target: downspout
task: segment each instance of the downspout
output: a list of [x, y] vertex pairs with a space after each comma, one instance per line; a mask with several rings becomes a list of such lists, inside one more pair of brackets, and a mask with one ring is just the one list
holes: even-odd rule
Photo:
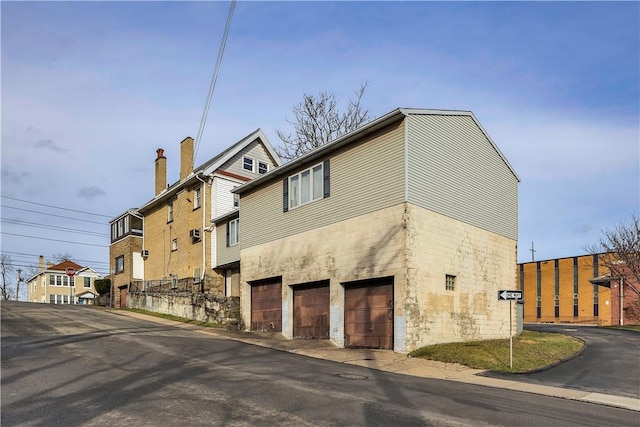
[[203, 187], [202, 222], [202, 267], [200, 276], [201, 289], [204, 289], [204, 279], [206, 268], [206, 246], [205, 231], [207, 231], [206, 226], [206, 206], [207, 208], [206, 199], [206, 187], [207, 181], [201, 179], [199, 175], [196, 175], [196, 178], [203, 183]]
[[620, 298], [619, 305], [619, 326], [623, 326], [624, 322], [623, 301], [624, 293], [623, 288], [624, 290], [624, 278], [622, 275], [619, 279], [619, 300]]

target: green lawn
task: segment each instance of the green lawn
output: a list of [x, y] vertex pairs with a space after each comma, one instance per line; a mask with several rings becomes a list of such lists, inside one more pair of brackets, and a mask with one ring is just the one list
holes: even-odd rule
[[517, 373], [529, 372], [556, 364], [575, 355], [583, 348], [584, 344], [581, 340], [561, 334], [530, 331], [525, 331], [513, 339], [513, 368], [509, 368], [510, 354], [509, 339], [492, 340], [460, 343], [442, 344], [423, 347], [410, 353], [409, 357], [417, 357], [451, 363], [458, 363], [472, 368]]

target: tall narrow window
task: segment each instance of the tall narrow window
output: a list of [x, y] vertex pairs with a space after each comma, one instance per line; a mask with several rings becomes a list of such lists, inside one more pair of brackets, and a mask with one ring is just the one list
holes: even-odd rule
[[227, 227], [227, 246], [233, 246], [239, 244], [239, 219], [235, 219], [228, 222]]
[[172, 222], [174, 218], [173, 202], [169, 202], [167, 206], [167, 222]]
[[233, 204], [234, 208], [238, 208], [239, 206], [240, 195], [238, 194], [233, 194]]
[[448, 290], [455, 290], [455, 286], [456, 276], [452, 275], [446, 275], [445, 280], [445, 289]]
[[178, 248], [178, 239], [176, 238], [172, 240], [171, 249], [172, 251], [176, 251]]
[[115, 260], [115, 272], [116, 274], [125, 272], [124, 271], [124, 257], [123, 255], [118, 257]]
[[193, 208], [196, 209], [201, 207], [201, 188], [197, 188], [194, 190], [193, 199]]
[[83, 280], [83, 287], [86, 288], [90, 288], [91, 286], [91, 278], [89, 277], [84, 277]]

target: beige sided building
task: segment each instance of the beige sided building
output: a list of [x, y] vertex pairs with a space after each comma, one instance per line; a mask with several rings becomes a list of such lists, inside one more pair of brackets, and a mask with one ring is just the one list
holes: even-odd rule
[[247, 329], [281, 332], [287, 338], [325, 338], [342, 347], [390, 348], [401, 354], [429, 344], [508, 337], [510, 329], [510, 304], [498, 301], [498, 289], [516, 289], [517, 195], [518, 177], [471, 112], [398, 109], [235, 190], [240, 196], [240, 214], [218, 218], [218, 257], [228, 263], [235, 259], [240, 263], [241, 314]]
[[[101, 278], [100, 274], [91, 268], [81, 266], [71, 261], [66, 261], [56, 264], [49, 264], [45, 268], [45, 262], [42, 255], [39, 260], [39, 270], [37, 274], [27, 280], [27, 302], [59, 304], [93, 304], [97, 295], [94, 286], [95, 280]], [[66, 273], [69, 268], [73, 269], [75, 274], [71, 277]]]

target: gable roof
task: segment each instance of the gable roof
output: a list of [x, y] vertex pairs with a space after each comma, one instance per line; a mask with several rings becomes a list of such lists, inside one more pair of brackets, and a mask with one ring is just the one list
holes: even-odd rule
[[293, 170], [304, 164], [316, 161], [330, 153], [359, 140], [364, 137], [403, 119], [411, 115], [438, 115], [461, 116], [469, 116], [479, 128], [506, 165], [510, 171], [519, 182], [520, 180], [515, 171], [471, 111], [457, 110], [446, 110], [403, 108], [398, 108], [332, 141], [309, 152], [302, 156], [251, 181], [236, 188], [233, 192], [238, 193], [243, 193], [249, 190], [288, 174]]
[[66, 271], [67, 268], [72, 268], [77, 271], [83, 268], [83, 267], [74, 262], [69, 260], [66, 260], [56, 265], [50, 267], [45, 270], [46, 271]]
[[168, 188], [157, 195], [151, 200], [138, 209], [139, 213], [153, 206], [159, 201], [163, 201], [170, 197], [183, 187], [198, 179], [197, 177], [207, 176], [213, 173], [228, 161], [257, 139], [259, 139], [273, 160], [276, 165], [275, 169], [282, 164], [282, 161], [262, 130], [258, 128], [211, 159], [199, 166], [182, 181], [178, 181], [168, 187]]

